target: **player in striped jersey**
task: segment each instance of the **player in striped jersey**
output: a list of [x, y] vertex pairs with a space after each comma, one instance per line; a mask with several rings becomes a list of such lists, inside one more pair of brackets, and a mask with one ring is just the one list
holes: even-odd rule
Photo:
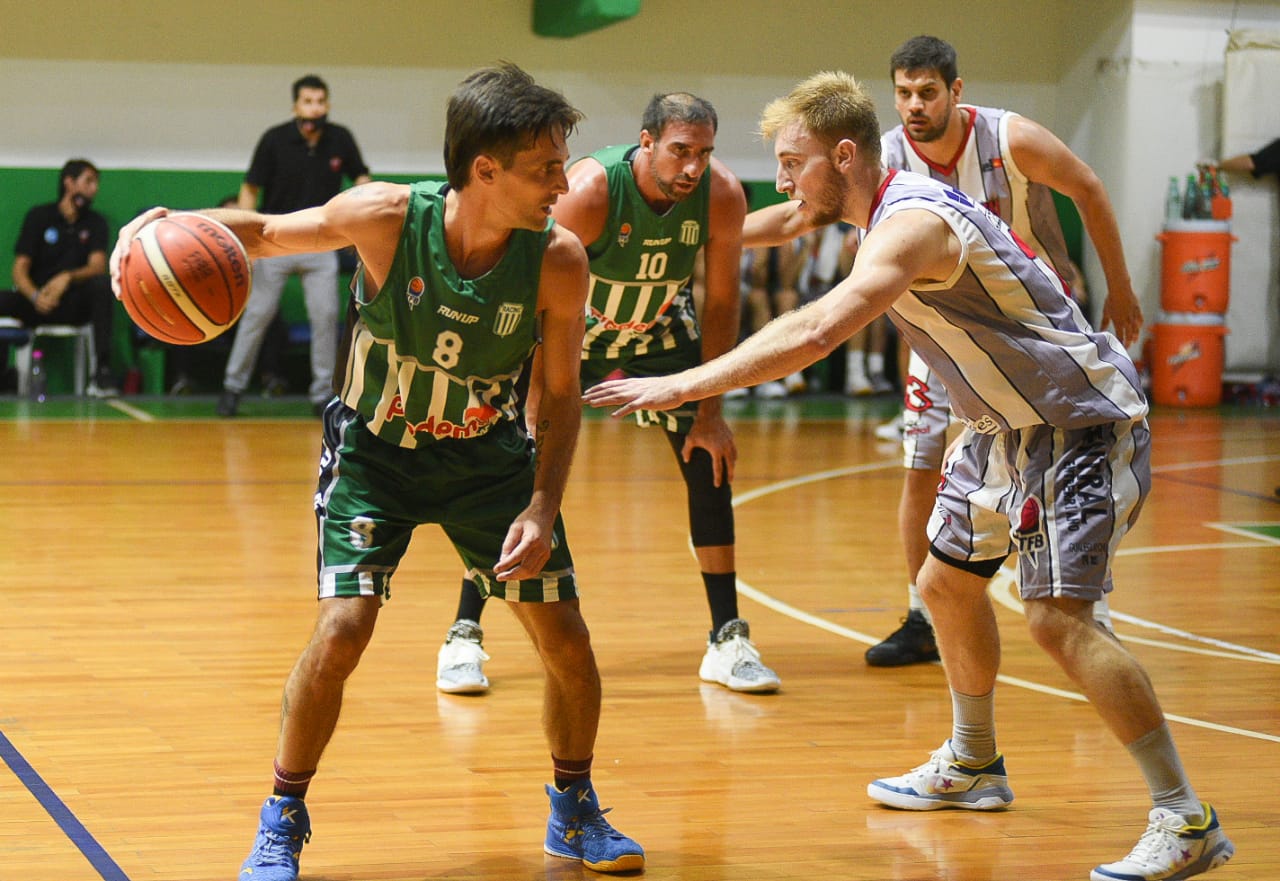
[[[588, 250], [591, 290], [582, 355], [581, 382], [585, 388], [616, 372], [636, 377], [672, 374], [727, 352], [736, 341], [739, 326], [741, 235], [746, 206], [741, 184], [729, 169], [711, 156], [719, 120], [710, 102], [686, 93], [655, 95], [644, 112], [639, 144], [604, 148], [569, 169], [570, 192], [553, 209], [556, 221], [577, 234]], [[732, 434], [722, 415], [718, 396], [675, 412], [637, 412], [638, 423], [662, 428], [686, 484], [691, 537], [713, 623], [699, 670], [700, 678], [739, 692], [770, 693], [780, 686], [779, 676], [762, 662], [746, 621], [739, 616], [736, 591], [735, 538], [731, 485], [737, 453]], [[488, 688], [479, 622], [484, 603], [477, 590], [464, 580], [456, 617], [438, 654], [437, 688], [448, 693], [480, 693]], [[699, 250], [705, 256], [705, 297], [699, 322], [689, 285]]]
[[1091, 880], [1187, 878], [1225, 863], [1235, 852], [1212, 807], [1199, 800], [1185, 773], [1150, 680], [1138, 661], [1092, 615], [1092, 608], [1111, 588], [1111, 565], [1121, 540], [1136, 518], [1150, 484], [1148, 409], [1134, 365], [1114, 335], [1093, 331], [1053, 270], [990, 211], [944, 183], [882, 166], [876, 108], [860, 84], [845, 73], [829, 72], [813, 76], [764, 109], [760, 130], [775, 143], [778, 188], [798, 205], [793, 224], [777, 223], [773, 241], [840, 218], [866, 230], [851, 274], [820, 299], [771, 323], [721, 358], [675, 376], [605, 382], [584, 396], [592, 406], [618, 406], [617, 416], [640, 408], [669, 407], [731, 388], [776, 379], [820, 359], [886, 309], [907, 341], [943, 379], [965, 430], [947, 461], [934, 515], [929, 522], [930, 554], [920, 573], [920, 588], [931, 610], [953, 702], [953, 734], [924, 764], [898, 777], [875, 780], [867, 789], [872, 799], [903, 809], [1002, 809], [1014, 799], [995, 739], [994, 688], [999, 662], [999, 635], [986, 584], [1010, 552], [1019, 551], [1017, 578], [1031, 635], [1081, 689], [1142, 770], [1153, 803], [1145, 832], [1129, 856], [1093, 869]]
[[[1095, 173], [1049, 130], [1014, 112], [960, 103], [963, 82], [957, 72], [956, 52], [950, 44], [933, 36], [916, 36], [899, 47], [889, 60], [896, 110], [902, 122], [882, 137], [882, 161], [886, 167], [913, 171], [953, 185], [1000, 217], [1071, 286], [1077, 283], [1051, 189], [1071, 197], [1097, 250], [1107, 285], [1101, 328], [1112, 327], [1126, 346], [1137, 340], [1143, 320], [1125, 263], [1116, 220], [1104, 186]], [[899, 629], [866, 652], [866, 661], [873, 666], [897, 666], [938, 660], [929, 617], [915, 581], [929, 548], [925, 529], [934, 504], [938, 476], [944, 457], [950, 409], [946, 391], [921, 358], [912, 355], [906, 374], [902, 420], [905, 473], [898, 514], [908, 573], [908, 613]], [[1099, 603], [1094, 612], [1106, 621], [1105, 603]]]
[[[590, 776], [602, 701], [599, 674], [580, 607], [572, 557], [559, 512], [581, 421], [578, 370], [587, 288], [587, 257], [579, 239], [550, 221], [551, 207], [567, 190], [568, 139], [581, 113], [513, 64], [505, 63], [468, 75], [447, 102], [444, 152], [448, 185], [373, 183], [353, 188], [318, 206], [277, 216], [223, 208], [210, 213], [239, 235], [251, 258], [355, 247], [360, 258], [342, 390], [326, 407], [316, 500], [319, 598], [314, 632], [285, 683], [272, 794], [260, 809], [258, 833], [238, 876], [243, 881], [297, 881], [301, 851], [312, 833], [305, 796], [340, 714], [345, 685], [368, 645], [416, 526], [436, 522], [488, 591], [504, 598], [530, 637], [545, 670], [544, 733], [551, 749], [553, 782], [543, 851], [602, 872], [630, 872], [644, 868], [644, 849], [606, 821]], [[536, 342], [543, 355], [531, 384], [542, 390], [535, 440], [522, 431], [512, 388]], [[167, 209], [153, 209], [122, 228], [111, 265], [117, 287], [120, 261], [140, 227]]]

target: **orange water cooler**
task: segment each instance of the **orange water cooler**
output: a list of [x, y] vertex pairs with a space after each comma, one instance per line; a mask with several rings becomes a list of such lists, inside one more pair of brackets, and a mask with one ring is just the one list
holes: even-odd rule
[[1169, 221], [1157, 239], [1162, 243], [1161, 278], [1161, 315], [1152, 329], [1151, 363], [1152, 397], [1156, 404], [1191, 407], [1214, 406], [1221, 403], [1226, 334], [1225, 315], [1229, 299], [1230, 245], [1234, 241], [1229, 222], [1216, 220]]

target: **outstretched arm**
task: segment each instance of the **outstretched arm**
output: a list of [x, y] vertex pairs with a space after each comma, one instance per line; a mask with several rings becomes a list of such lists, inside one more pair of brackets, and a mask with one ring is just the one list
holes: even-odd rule
[[583, 397], [591, 406], [617, 406], [614, 416], [624, 416], [639, 409], [668, 409], [685, 402], [783, 377], [819, 360], [887, 309], [916, 280], [935, 280], [949, 277], [960, 257], [960, 246], [944, 220], [928, 211], [908, 209], [888, 218], [865, 238], [851, 274], [818, 300], [775, 319], [727, 354], [700, 366], [666, 377], [612, 380], [593, 387]]
[[789, 242], [818, 228], [802, 217], [798, 211], [799, 203], [792, 201], [787, 201], [755, 210], [746, 215], [743, 226], [743, 247], [751, 248], [775, 246]]
[[[386, 183], [372, 183], [344, 191], [323, 205], [281, 215], [268, 215], [238, 208], [212, 209], [200, 212], [227, 225], [242, 243], [251, 259], [291, 254], [331, 251], [355, 244], [367, 269], [380, 286], [389, 268], [398, 242], [408, 196], [408, 186]], [[113, 288], [119, 297], [119, 264], [139, 230], [148, 223], [170, 213], [170, 209], [159, 207], [146, 211], [121, 228], [110, 262]]]

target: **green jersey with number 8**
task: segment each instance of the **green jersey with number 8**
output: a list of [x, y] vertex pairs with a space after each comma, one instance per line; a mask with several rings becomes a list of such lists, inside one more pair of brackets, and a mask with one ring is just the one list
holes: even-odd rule
[[551, 223], [542, 231], [513, 230], [508, 248], [496, 265], [478, 279], [462, 279], [448, 256], [444, 235], [445, 193], [448, 185], [441, 182], [413, 183], [397, 253], [380, 292], [367, 289], [363, 270], [357, 271], [352, 288], [358, 319], [352, 329], [340, 396], [344, 403], [365, 417], [369, 430], [384, 440], [410, 449], [443, 438], [466, 439], [486, 434], [497, 422], [519, 419], [515, 383], [536, 342], [538, 286]]

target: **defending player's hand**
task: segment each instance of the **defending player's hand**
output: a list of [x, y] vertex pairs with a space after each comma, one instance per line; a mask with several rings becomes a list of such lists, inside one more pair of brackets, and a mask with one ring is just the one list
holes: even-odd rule
[[142, 229], [146, 224], [158, 218], [166, 216], [170, 213], [170, 209], [163, 207], [154, 207], [140, 214], [120, 229], [116, 244], [109, 258], [109, 266], [112, 290], [117, 300], [122, 297], [120, 269], [124, 257], [128, 254], [130, 246], [138, 231]]
[[675, 379], [675, 375], [661, 377], [639, 378], [627, 378], [605, 381], [587, 390], [583, 395], [583, 402], [594, 407], [606, 407], [620, 405], [613, 413], [613, 417], [623, 417], [641, 409], [666, 410], [676, 407], [690, 399], [682, 393], [680, 385]]

